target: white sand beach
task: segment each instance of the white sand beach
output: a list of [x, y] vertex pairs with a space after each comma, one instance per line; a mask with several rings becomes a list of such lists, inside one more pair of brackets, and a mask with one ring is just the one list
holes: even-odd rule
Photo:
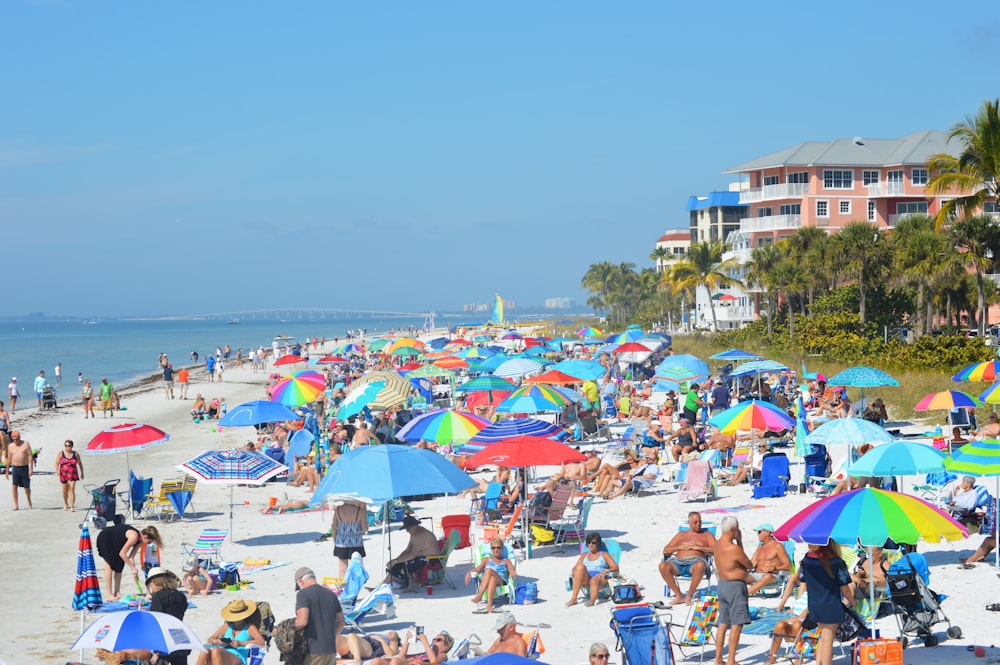
[[[12, 512], [8, 480], [0, 494], [0, 558], [7, 582], [8, 611], [0, 619], [0, 660], [9, 665], [60, 663], [79, 659], [70, 648], [80, 628], [80, 614], [71, 609], [80, 523], [90, 499], [81, 486], [127, 476], [125, 455], [84, 455], [86, 478], [77, 489], [77, 512], [63, 512], [54, 461], [64, 439], [74, 439], [79, 451], [104, 425], [141, 421], [168, 431], [170, 442], [130, 454], [132, 468], [156, 482], [180, 475], [175, 466], [203, 450], [239, 446], [252, 438], [252, 429], [217, 430], [209, 421], [194, 425], [188, 413], [192, 401], [167, 400], [156, 382], [139, 392], [125, 392], [122, 402], [127, 409], [111, 419], [84, 420], [81, 409], [67, 406], [40, 417], [31, 416], [32, 409], [15, 413], [15, 426], [33, 446], [42, 448], [32, 485], [34, 509]], [[310, 565], [320, 577], [338, 572], [331, 542], [314, 542], [327, 527], [330, 515], [317, 512], [276, 516], [260, 515], [270, 496], [308, 498], [309, 490], [272, 482], [262, 487], [236, 487], [233, 532], [222, 551], [225, 560], [264, 559], [290, 563], [248, 575], [253, 587], [195, 598], [185, 620], [203, 638], [221, 624], [219, 610], [228, 602], [239, 597], [269, 601], [278, 620], [294, 615], [293, 570]], [[740, 520], [749, 555], [757, 542], [752, 527], [763, 522], [779, 525], [813, 498], [791, 494], [781, 499], [750, 500], [748, 487], [721, 488], [719, 499], [706, 503], [682, 503], [670, 494], [596, 502], [590, 518], [590, 528], [623, 543], [622, 572], [641, 583], [646, 600], [661, 600], [665, 588], [656, 570], [662, 548], [692, 509], [704, 509], [706, 520], [718, 521], [727, 509]], [[1000, 615], [983, 608], [1000, 600], [1000, 579], [990, 559], [968, 570], [959, 569], [958, 559], [975, 549], [983, 537], [974, 535], [964, 542], [919, 544], [931, 564], [931, 587], [949, 596], [942, 608], [966, 635], [960, 640], [944, 640], [945, 624], [934, 627], [942, 642], [936, 649], [913, 644], [904, 652], [907, 665], [977, 660], [967, 646], [986, 645], [986, 662], [1000, 662]], [[615, 649], [609, 623], [609, 605], [563, 607], [568, 595], [563, 585], [579, 550], [572, 544], [561, 551], [549, 546], [536, 549], [532, 560], [517, 563], [521, 581], [537, 581], [539, 597], [537, 604], [510, 607], [521, 623], [552, 625], [543, 631], [544, 662], [570, 665], [585, 662], [588, 645], [597, 640]], [[472, 614], [472, 589], [461, 584], [471, 564], [468, 549], [455, 552], [449, 574], [457, 589], [436, 585], [432, 594], [401, 594], [395, 620], [371, 625], [373, 629], [425, 625], [428, 631], [445, 629], [458, 638], [476, 633], [488, 645], [494, 638], [494, 616]], [[197, 488], [192, 506], [197, 515], [171, 522], [132, 520], [133, 525], [156, 524], [164, 538], [164, 566], [180, 573], [180, 543], [192, 542], [205, 527], [228, 528], [230, 488], [205, 486]], [[263, 396], [264, 375], [230, 368], [223, 384], [207, 384], [201, 372], [194, 375], [189, 395], [225, 396], [230, 406]], [[433, 516], [438, 533], [442, 514], [467, 512], [468, 500], [453, 498], [413, 503], [418, 517]], [[737, 658], [740, 663], [765, 663], [769, 636], [744, 636]], [[374, 580], [379, 577], [381, 535], [376, 528], [366, 538], [366, 565]], [[877, 622], [884, 636], [899, 635], [892, 617]], [[395, 551], [402, 547], [406, 536], [396, 527], [392, 534]], [[753, 606], [774, 607], [776, 599], [754, 600]], [[277, 651], [272, 648], [264, 663], [279, 663]], [[685, 621], [684, 609], [677, 609], [673, 617], [676, 624]], [[83, 662], [96, 663], [93, 651], [87, 651]], [[99, 569], [103, 585], [103, 560], [97, 559]], [[802, 545], [795, 551], [799, 559], [805, 551]], [[836, 650], [837, 662], [847, 662]]]

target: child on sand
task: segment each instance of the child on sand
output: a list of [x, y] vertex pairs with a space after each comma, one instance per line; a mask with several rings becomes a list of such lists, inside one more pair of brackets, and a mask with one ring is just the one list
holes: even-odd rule
[[140, 536], [142, 544], [140, 551], [140, 562], [142, 570], [147, 573], [152, 568], [161, 566], [160, 552], [162, 551], [163, 546], [161, 538], [155, 526], [148, 526], [140, 531]]
[[215, 584], [213, 577], [206, 570], [200, 566], [200, 562], [196, 558], [185, 567], [185, 573], [182, 579], [186, 592], [190, 595], [194, 595], [199, 594], [205, 596], [211, 592]]

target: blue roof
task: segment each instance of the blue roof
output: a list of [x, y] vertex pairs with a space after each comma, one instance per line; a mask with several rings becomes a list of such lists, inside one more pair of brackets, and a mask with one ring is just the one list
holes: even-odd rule
[[715, 191], [706, 196], [690, 196], [687, 204], [685, 210], [690, 211], [716, 207], [750, 207], [746, 204], [740, 204], [739, 200], [740, 196], [739, 192], [721, 191]]

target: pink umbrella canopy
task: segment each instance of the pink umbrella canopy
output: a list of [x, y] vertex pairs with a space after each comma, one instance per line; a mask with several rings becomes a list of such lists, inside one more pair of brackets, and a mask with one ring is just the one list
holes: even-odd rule
[[96, 454], [117, 452], [140, 449], [166, 442], [170, 438], [164, 431], [150, 425], [131, 423], [124, 423], [107, 428], [94, 437], [86, 446], [86, 452]]

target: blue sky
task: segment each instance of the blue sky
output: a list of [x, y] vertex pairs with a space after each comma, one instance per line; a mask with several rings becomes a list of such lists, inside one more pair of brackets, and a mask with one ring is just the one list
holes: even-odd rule
[[272, 306], [451, 308], [500, 294], [528, 305], [561, 295], [585, 299], [579, 280], [591, 263], [603, 260], [651, 265], [648, 256], [662, 230], [686, 225], [686, 198], [728, 185], [727, 167], [799, 142], [852, 136], [894, 137], [925, 128], [946, 129], [1000, 91], [994, 70], [1000, 27], [993, 3], [972, 0], [953, 18], [940, 3], [812, 3], [771, 8], [752, 3], [580, 2], [288, 2], [134, 3], [1, 0], [0, 5], [0, 204], [6, 313], [91, 314], [183, 313]]

